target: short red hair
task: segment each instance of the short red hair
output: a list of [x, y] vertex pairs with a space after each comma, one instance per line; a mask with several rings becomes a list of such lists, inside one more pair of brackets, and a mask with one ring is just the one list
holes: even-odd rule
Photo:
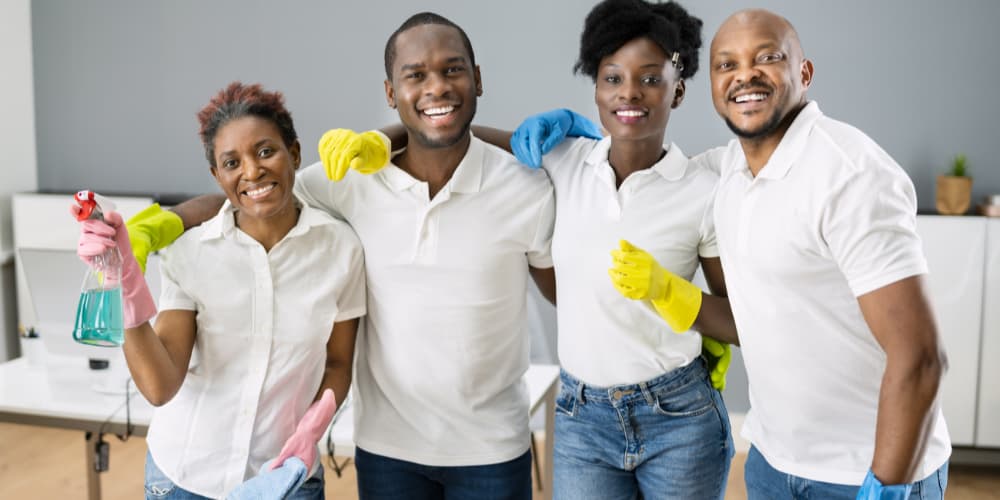
[[214, 150], [214, 138], [220, 128], [230, 121], [246, 116], [255, 116], [273, 122], [279, 130], [286, 146], [291, 147], [297, 139], [291, 115], [285, 107], [283, 94], [277, 91], [271, 92], [265, 91], [260, 84], [245, 85], [238, 81], [230, 83], [226, 88], [219, 91], [197, 114], [200, 126], [199, 134], [205, 149], [206, 157], [211, 165], [215, 167]]

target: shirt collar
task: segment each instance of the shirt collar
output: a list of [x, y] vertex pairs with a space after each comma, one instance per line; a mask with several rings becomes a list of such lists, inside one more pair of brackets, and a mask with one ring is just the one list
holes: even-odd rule
[[[758, 173], [757, 178], [774, 179], [780, 179], [785, 177], [806, 146], [809, 135], [816, 121], [823, 115], [815, 101], [811, 101], [801, 110], [787, 130], [766, 164]], [[747, 168], [744, 155], [743, 162], [734, 162], [734, 168]]]
[[[453, 193], [475, 193], [481, 190], [484, 152], [484, 143], [472, 135], [468, 149], [446, 186]], [[391, 162], [387, 167], [380, 170], [379, 174], [391, 190], [397, 192], [406, 190], [418, 183], [422, 182]]]
[[[204, 224], [205, 229], [201, 237], [201, 241], [233, 237], [237, 229], [234, 215], [237, 210], [227, 198], [216, 216]], [[300, 208], [299, 218], [295, 225], [284, 238], [289, 238], [304, 234], [312, 227], [332, 223], [332, 218], [324, 216], [322, 212], [302, 202], [298, 195], [293, 195], [295, 205]]]
[[[653, 165], [650, 169], [669, 181], [674, 181], [682, 178], [687, 170], [688, 159], [676, 144], [671, 143], [668, 147], [667, 152], [658, 162]], [[611, 137], [605, 137], [600, 140], [587, 157], [585, 163], [596, 166], [604, 163], [608, 163], [608, 156], [611, 144]]]

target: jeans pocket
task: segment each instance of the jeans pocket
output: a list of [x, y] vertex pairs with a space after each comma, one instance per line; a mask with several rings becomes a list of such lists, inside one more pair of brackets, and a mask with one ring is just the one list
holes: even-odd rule
[[555, 411], [571, 417], [576, 415], [577, 400], [575, 391], [563, 384], [560, 389], [555, 401]]
[[713, 408], [714, 404], [711, 394], [707, 391], [712, 390], [709, 385], [698, 380], [693, 379], [686, 384], [680, 387], [666, 389], [654, 393], [655, 397], [654, 411], [660, 415], [672, 417], [689, 417], [704, 414]]
[[151, 456], [147, 456], [147, 460], [145, 468], [145, 475], [144, 486], [146, 499], [167, 498], [174, 490], [177, 486], [170, 479], [165, 476], [152, 460]]
[[300, 486], [292, 496], [288, 497], [293, 500], [319, 500], [324, 498], [324, 494], [325, 486], [323, 478], [321, 477], [311, 477]]

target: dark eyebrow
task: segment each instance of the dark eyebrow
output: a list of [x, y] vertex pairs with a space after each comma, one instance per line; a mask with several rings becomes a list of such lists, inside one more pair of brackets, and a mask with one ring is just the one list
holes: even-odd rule
[[[754, 48], [755, 51], [759, 51], [765, 49], [772, 49], [784, 52], [780, 44], [772, 42], [767, 42], [760, 44]], [[721, 50], [712, 55], [719, 56], [727, 56], [731, 55], [732, 51], [726, 50]]]
[[[268, 143], [273, 142], [271, 138], [264, 138], [255, 143], [253, 147], [256, 149]], [[236, 155], [236, 150], [229, 150], [222, 152], [218, 153], [219, 158], [227, 158], [225, 157]]]
[[403, 64], [400, 68], [400, 72], [405, 72], [415, 70], [422, 69], [426, 66], [422, 63], [415, 63], [413, 64]]
[[[664, 68], [667, 64], [651, 63], [640, 66], [640, 69], [649, 69], [647, 68], [657, 69]], [[613, 63], [605, 63], [602, 67], [620, 68], [621, 66], [617, 64]]]
[[783, 52], [782, 44], [778, 43], [768, 42], [769, 43], [764, 43], [757, 46], [756, 48], [759, 52], [759, 50], [767, 49], [771, 49]]

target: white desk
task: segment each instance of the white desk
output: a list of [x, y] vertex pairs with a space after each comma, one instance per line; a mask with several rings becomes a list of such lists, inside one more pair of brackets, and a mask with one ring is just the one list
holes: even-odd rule
[[[101, 496], [98, 473], [95, 468], [94, 454], [99, 432], [122, 435], [126, 434], [125, 394], [114, 395], [97, 392], [91, 388], [100, 382], [100, 377], [108, 375], [107, 370], [89, 370], [86, 359], [47, 355], [42, 364], [31, 365], [24, 357], [0, 364], [0, 421], [84, 431], [86, 436], [85, 448], [88, 500], [99, 500]], [[145, 436], [154, 409], [133, 387], [129, 405], [133, 435]]]
[[[24, 357], [0, 364], [0, 421], [85, 431], [87, 437], [85, 447], [88, 500], [99, 500], [101, 496], [98, 473], [94, 467], [94, 452], [99, 432], [122, 435], [126, 432], [125, 396], [104, 394], [94, 391], [95, 379], [106, 374], [89, 370], [84, 359], [48, 355], [43, 364], [31, 365]], [[546, 413], [544, 458], [540, 481], [545, 487], [546, 498], [551, 498], [554, 421], [553, 411], [559, 372], [558, 365], [532, 365], [525, 375], [530, 397], [530, 412], [533, 416], [545, 402]], [[354, 456], [352, 407], [346, 407], [330, 430], [338, 456]], [[133, 392], [130, 398], [131, 421], [133, 425], [132, 435], [145, 436], [154, 408], [137, 392]], [[325, 449], [326, 436], [319, 442], [321, 449]]]

